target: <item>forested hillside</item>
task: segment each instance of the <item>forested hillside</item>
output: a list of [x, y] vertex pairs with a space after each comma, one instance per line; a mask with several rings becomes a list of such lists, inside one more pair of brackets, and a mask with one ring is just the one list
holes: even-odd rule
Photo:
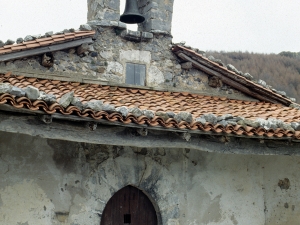
[[287, 96], [296, 98], [298, 103], [300, 102], [300, 53], [286, 52], [282, 52], [278, 55], [274, 54], [261, 54], [245, 52], [219, 52], [209, 51], [205, 53], [207, 57], [211, 55], [217, 59], [221, 59], [224, 64], [231, 64], [244, 73], [248, 72], [253, 76], [255, 80], [261, 79], [267, 82], [267, 84], [272, 86], [276, 89], [287, 93]]

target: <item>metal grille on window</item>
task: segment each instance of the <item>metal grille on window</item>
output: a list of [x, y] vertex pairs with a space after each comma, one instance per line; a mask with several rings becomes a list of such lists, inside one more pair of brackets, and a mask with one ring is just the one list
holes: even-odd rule
[[145, 85], [145, 81], [146, 67], [145, 65], [139, 64], [127, 63], [126, 66], [126, 84], [140, 85], [144, 86]]

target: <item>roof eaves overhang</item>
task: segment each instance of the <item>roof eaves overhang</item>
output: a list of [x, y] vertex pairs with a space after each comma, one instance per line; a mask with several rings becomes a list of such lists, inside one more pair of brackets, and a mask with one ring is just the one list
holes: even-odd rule
[[[146, 127], [138, 125], [112, 123], [104, 120], [99, 120], [95, 121], [90, 118], [80, 118], [73, 116], [65, 116], [53, 113], [51, 122], [43, 123], [43, 112], [29, 113], [20, 108], [20, 110], [9, 107], [1, 106], [0, 115], [0, 135], [23, 134], [35, 137], [39, 137], [47, 139], [52, 139], [97, 144], [151, 148], [189, 149], [226, 154], [276, 155], [300, 155], [299, 143], [291, 142], [291, 138], [269, 139], [246, 138], [237, 136], [233, 136], [215, 135], [211, 132], [200, 133], [184, 131], [155, 127], [151, 127], [145, 132]], [[139, 131], [143, 128], [143, 136]]]

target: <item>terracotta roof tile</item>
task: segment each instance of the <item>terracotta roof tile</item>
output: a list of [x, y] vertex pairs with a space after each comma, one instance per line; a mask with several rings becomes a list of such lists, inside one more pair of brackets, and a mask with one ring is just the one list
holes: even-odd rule
[[72, 35], [66, 36], [65, 35], [64, 39], [67, 40], [75, 38], [75, 36], [73, 33]]
[[[44, 37], [46, 38], [41, 38], [34, 40], [37, 42], [42, 42], [54, 39], [51, 37]], [[27, 43], [28, 43], [28, 42], [27, 41]]]
[[74, 31], [76, 32], [59, 35], [53, 35], [50, 37], [41, 38], [31, 41], [24, 42], [19, 44], [7, 45], [0, 48], [0, 55], [3, 54], [11, 53], [16, 51], [25, 50], [28, 48], [36, 48], [41, 46], [45, 46], [53, 44], [57, 44], [62, 42], [69, 41], [76, 38], [76, 39], [85, 37], [89, 37], [95, 34], [95, 31]]
[[61, 38], [53, 38], [53, 41], [56, 42], [60, 42], [65, 40], [65, 38], [63, 37]]
[[[40, 47], [40, 44], [39, 43], [27, 44], [26, 42], [26, 48], [33, 48]], [[24, 47], [25, 47], [25, 46], [24, 45]]]
[[11, 47], [12, 52], [13, 51], [25, 49], [24, 48], [23, 44], [22, 46], [15, 46]]
[[149, 126], [160, 126], [168, 128], [198, 130], [228, 134], [252, 136], [281, 137], [291, 137], [300, 139], [300, 133], [279, 129], [266, 131], [261, 127], [256, 129], [252, 127], [236, 125], [237, 126], [228, 125], [225, 127], [219, 124], [213, 125], [208, 123], [204, 125], [199, 122], [195, 122], [196, 118], [206, 114], [212, 113], [218, 116], [229, 114], [252, 119], [261, 118], [267, 119], [270, 118], [280, 119], [284, 122], [299, 122], [300, 116], [300, 110], [291, 108], [276, 104], [261, 102], [253, 102], [229, 99], [224, 97], [206, 96], [195, 94], [176, 92], [168, 92], [147, 90], [110, 86], [103, 86], [96, 84], [84, 84], [35, 78], [29, 78], [22, 76], [16, 76], [9, 73], [5, 74], [0, 74], [0, 81], [9, 83], [15, 86], [24, 88], [29, 85], [34, 86], [48, 94], [54, 94], [59, 99], [66, 93], [74, 90], [75, 96], [80, 98], [83, 103], [92, 100], [101, 100], [105, 103], [115, 105], [115, 107], [123, 106], [132, 107], [138, 107], [142, 109], [165, 112], [172, 111], [176, 113], [183, 111], [190, 112], [194, 118], [194, 122], [188, 123], [183, 121], [179, 123], [171, 118], [165, 121], [161, 118], [157, 117], [150, 119], [144, 116], [136, 118], [132, 115], [124, 118], [118, 113], [98, 112], [91, 110], [87, 110], [81, 111], [77, 108], [73, 106], [65, 109], [56, 103], [48, 106], [45, 102], [39, 100], [32, 102], [26, 98], [16, 98], [9, 94], [0, 94], [0, 104], [9, 104], [17, 108], [25, 107], [31, 110], [43, 110], [47, 113], [51, 114], [57, 112], [67, 115], [71, 114], [75, 114], [81, 117], [91, 117], [95, 119], [106, 119], [110, 121], [118, 121], [124, 123], [130, 123], [145, 124]]
[[27, 44], [25, 45], [29, 44], [33, 44], [38, 42], [35, 40], [32, 41], [28, 41], [21, 43], [23, 44]]
[[4, 49], [0, 50], [0, 54], [5, 54], [13, 51], [12, 50], [11, 48], [7, 48], [9, 49]]

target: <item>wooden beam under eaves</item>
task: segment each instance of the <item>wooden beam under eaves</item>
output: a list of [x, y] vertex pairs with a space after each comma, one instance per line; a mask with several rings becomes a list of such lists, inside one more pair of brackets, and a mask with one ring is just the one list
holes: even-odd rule
[[86, 43], [88, 44], [93, 42], [92, 39], [91, 37], [77, 40], [75, 40], [59, 44], [51, 45], [45, 47], [41, 47], [33, 49], [10, 53], [2, 55], [0, 55], [0, 62], [4, 62], [10, 60], [22, 58], [36, 55], [43, 54], [48, 52], [52, 52], [70, 48], [79, 46], [82, 44]]

